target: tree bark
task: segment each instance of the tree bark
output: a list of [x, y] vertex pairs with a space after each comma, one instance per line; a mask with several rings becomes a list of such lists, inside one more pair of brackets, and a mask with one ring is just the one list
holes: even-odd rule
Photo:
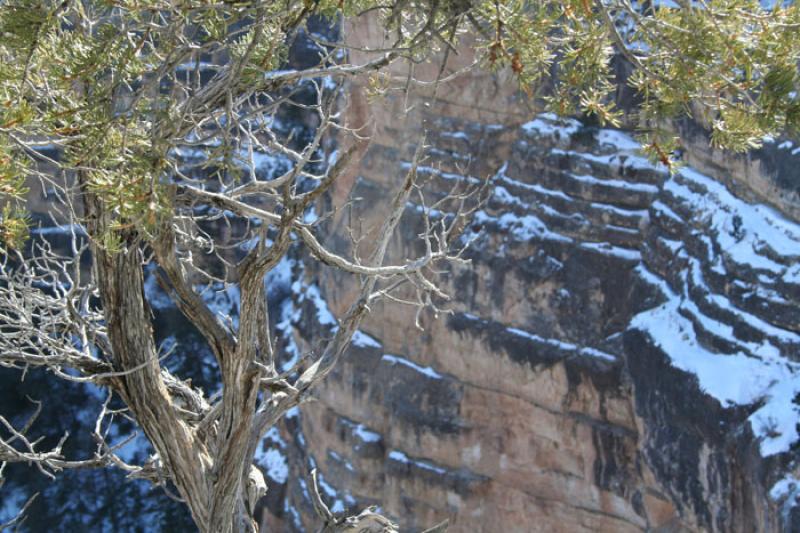
[[109, 354], [115, 371], [125, 373], [120, 377], [121, 387], [118, 391], [155, 449], [181, 496], [186, 502], [194, 519], [201, 529], [209, 522], [208, 501], [209, 486], [207, 472], [211, 461], [206, 449], [194, 436], [188, 425], [177, 416], [161, 374], [158, 353], [152, 328], [150, 310], [145, 300], [142, 262], [143, 257], [134, 232], [130, 232], [120, 251], [109, 252], [100, 244], [107, 229], [107, 216], [100, 201], [86, 186], [86, 181], [82, 180], [88, 232], [92, 240], [93, 269], [107, 322], [107, 332], [113, 353]]

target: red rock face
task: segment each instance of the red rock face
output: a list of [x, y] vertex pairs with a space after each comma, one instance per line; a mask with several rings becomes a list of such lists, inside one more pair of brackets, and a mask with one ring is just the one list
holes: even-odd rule
[[[415, 309], [393, 304], [376, 305], [346, 357], [318, 390], [318, 401], [305, 405], [291, 423], [290, 467], [300, 476], [312, 462], [320, 468], [335, 512], [376, 503], [405, 529], [418, 530], [449, 518], [452, 531], [778, 531], [792, 529], [791, 500], [767, 495], [790, 470], [791, 451], [763, 452], [780, 439], [763, 432], [756, 422], [761, 400], [747, 397], [731, 403], [714, 390], [710, 375], [691, 371], [691, 362], [715, 356], [723, 374], [739, 356], [761, 361], [768, 345], [790, 366], [798, 362], [800, 321], [795, 300], [800, 294], [788, 273], [795, 261], [784, 245], [752, 252], [779, 265], [770, 275], [759, 260], [738, 257], [730, 242], [767, 240], [769, 230], [743, 229], [730, 241], [699, 199], [718, 198], [717, 211], [734, 214], [750, 205], [711, 189], [690, 175], [673, 177], [644, 160], [626, 135], [531, 113], [511, 79], [478, 71], [441, 87], [435, 97], [424, 90], [370, 101], [362, 79], [347, 90], [347, 123], [368, 126], [374, 137], [357, 167], [333, 194], [339, 199], [353, 195], [364, 199], [355, 206], [365, 228], [378, 227], [384, 212], [383, 204], [404, 174], [423, 131], [431, 148], [421, 173], [431, 176], [431, 199], [456, 182], [492, 180], [492, 195], [472, 223], [471, 265], [454, 267], [441, 277], [445, 289], [454, 296], [450, 316], [423, 316], [424, 332], [414, 327]], [[309, 351], [331, 331], [321, 305], [337, 314], [345, 310], [356, 289], [351, 280], [307, 267], [305, 280], [321, 297], [295, 297], [303, 317], [293, 323], [300, 350]], [[790, 205], [779, 181], [736, 158], [728, 167], [699, 148], [689, 160], [721, 174], [748, 200]], [[288, 487], [286, 506], [266, 519], [271, 525], [297, 529], [313, 524], [302, 483]], [[413, 204], [390, 254], [395, 260], [418, 254], [419, 215]], [[659, 336], [658, 319], [686, 328], [678, 335], [697, 352], [683, 353]], [[329, 225], [329, 246], [344, 247], [343, 229], [355, 214], [339, 212]], [[800, 226], [776, 213], [786, 240], [800, 244]], [[378, 43], [379, 32], [369, 25], [351, 30], [354, 41]], [[472, 60], [466, 51], [449, 65], [454, 71]], [[430, 80], [438, 65], [419, 68], [415, 75]], [[776, 396], [774, 385], [764, 385], [761, 398]], [[769, 376], [771, 362], [755, 369]], [[730, 380], [749, 379], [731, 371]]]

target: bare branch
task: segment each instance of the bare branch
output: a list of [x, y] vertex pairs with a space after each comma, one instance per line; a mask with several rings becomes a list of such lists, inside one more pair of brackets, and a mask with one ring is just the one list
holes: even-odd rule
[[15, 517], [10, 520], [0, 524], [0, 531], [4, 531], [13, 527], [21, 525], [24, 522], [28, 508], [29, 508], [39, 495], [39, 493], [36, 493], [29, 497], [26, 501], [21, 508]]

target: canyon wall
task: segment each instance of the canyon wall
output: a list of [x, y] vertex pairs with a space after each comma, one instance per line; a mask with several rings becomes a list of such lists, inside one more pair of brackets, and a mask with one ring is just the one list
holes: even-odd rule
[[[422, 315], [422, 331], [414, 325], [416, 309], [393, 302], [375, 306], [340, 365], [317, 391], [317, 401], [305, 405], [265, 442], [264, 453], [280, 453], [290, 475], [280, 474], [265, 523], [297, 531], [313, 525], [306, 483], [290, 481], [315, 466], [321, 471], [323, 493], [336, 513], [376, 504], [406, 530], [417, 531], [449, 518], [452, 531], [793, 531], [799, 529], [796, 452], [800, 366], [800, 225], [796, 223], [800, 151], [789, 141], [773, 141], [752, 158], [730, 157], [707, 148], [698, 127], [683, 126], [689, 165], [673, 175], [645, 160], [628, 134], [550, 115], [534, 115], [508, 75], [475, 71], [437, 88], [426, 86], [407, 96], [391, 91], [379, 99], [369, 97], [369, 80], [356, 80], [346, 89], [345, 116], [349, 126], [366, 126], [372, 137], [360, 162], [333, 193], [335, 198], [358, 197], [351, 210], [340, 210], [327, 224], [330, 247], [346, 250], [345, 228], [360, 217], [366, 232], [382, 222], [387, 200], [408, 169], [423, 132], [428, 154], [419, 171], [432, 201], [457, 184], [478, 186], [489, 181], [489, 197], [466, 230], [471, 265], [455, 265], [440, 278], [452, 298], [450, 315]], [[296, 261], [288, 265], [299, 278], [280, 316], [288, 353], [313, 352], [355, 295], [353, 281]], [[418, 255], [422, 205], [413, 202], [390, 252], [394, 261]], [[354, 28], [351, 37], [362, 42], [380, 41], [373, 27]], [[471, 63], [467, 52], [451, 59], [445, 72], [453, 72]], [[414, 71], [419, 78], [432, 80], [439, 66], [427, 64]], [[398, 68], [392, 84], [402, 84], [404, 72]]]

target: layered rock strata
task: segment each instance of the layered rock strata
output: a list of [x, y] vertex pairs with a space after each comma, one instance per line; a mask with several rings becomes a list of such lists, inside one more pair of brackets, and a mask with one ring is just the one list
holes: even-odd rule
[[[435, 90], [429, 85], [408, 96], [387, 95], [372, 101], [364, 79], [346, 89], [344, 121], [355, 128], [364, 125], [373, 137], [359, 164], [332, 192], [336, 201], [357, 197], [353, 210], [339, 211], [327, 224], [329, 247], [348, 252], [347, 226], [357, 220], [366, 233], [381, 222], [386, 201], [409, 168], [417, 143], [426, 142], [427, 158], [417, 170], [426, 183], [428, 205], [453, 187], [489, 185], [489, 199], [473, 216], [464, 238], [472, 241], [469, 266], [455, 266], [441, 276], [443, 288], [453, 296], [451, 315], [422, 317], [423, 332], [415, 327], [415, 309], [396, 304], [376, 305], [343, 361], [317, 391], [318, 401], [303, 406], [263, 449], [279, 453], [289, 473], [278, 494], [287, 498], [267, 515], [266, 523], [297, 531], [314, 527], [306, 481], [291, 482], [315, 466], [322, 474], [321, 492], [336, 513], [375, 504], [411, 532], [449, 518], [453, 531], [793, 531], [800, 527], [795, 508], [798, 495], [797, 463], [800, 324], [798, 320], [800, 233], [796, 182], [800, 151], [790, 140], [769, 141], [753, 158], [735, 157], [707, 148], [703, 133], [696, 125], [680, 125], [690, 166], [673, 175], [646, 160], [629, 134], [545, 115], [535, 116], [506, 75], [476, 71]], [[356, 290], [352, 280], [298, 260], [288, 265], [296, 279], [281, 311], [279, 327], [292, 360], [314, 350], [329, 336]], [[432, 211], [416, 199], [408, 208], [401, 237], [390, 245], [394, 261], [418, 255], [422, 212], [435, 218], [449, 213]], [[369, 24], [349, 30], [354, 42], [380, 43], [381, 33]], [[454, 72], [473, 61], [468, 52], [450, 58], [446, 72]], [[430, 81], [438, 72], [438, 65], [419, 65], [413, 75]]]
[[[446, 102], [421, 116], [412, 114], [379, 130], [347, 192], [363, 199], [361, 214], [367, 222], [381, 220], [381, 203], [411, 164], [414, 119], [428, 129], [429, 159], [420, 169], [444, 190], [455, 182], [491, 182], [491, 198], [475, 215], [466, 237], [473, 238], [470, 267], [455, 268], [442, 279], [455, 299], [452, 316], [424, 319], [425, 332], [414, 329], [414, 310], [390, 304], [375, 308], [344, 361], [319, 390], [319, 401], [303, 407], [298, 428], [303, 442], [289, 457], [298, 474], [311, 465], [321, 468], [334, 509], [377, 503], [410, 531], [449, 518], [455, 531], [638, 531], [647, 530], [790, 531], [794, 494], [791, 445], [796, 441], [798, 324], [794, 275], [800, 227], [769, 207], [741, 201], [716, 180], [688, 168], [673, 176], [643, 159], [634, 140], [623, 133], [544, 115], [518, 126], [465, 118]], [[328, 311], [343, 312], [354, 289], [343, 279], [309, 270], [306, 285], [296, 284], [294, 331], [301, 351], [314, 350], [314, 339], [327, 337], [335, 323]], [[392, 248], [394, 258], [412, 255], [421, 205], [410, 205], [405, 234]], [[301, 485], [289, 494], [286, 509], [300, 529], [309, 504]], [[335, 235], [347, 220], [333, 222], [331, 243], [345, 246]]]

